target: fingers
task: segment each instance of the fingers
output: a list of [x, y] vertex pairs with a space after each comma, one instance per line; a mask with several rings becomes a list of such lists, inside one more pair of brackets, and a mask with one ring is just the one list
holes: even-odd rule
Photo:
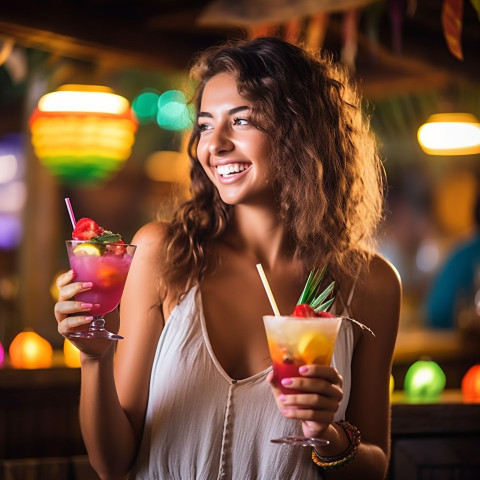
[[[282, 414], [286, 417], [315, 423], [320, 430], [331, 423], [343, 397], [342, 384], [342, 378], [335, 369], [329, 366], [309, 365], [300, 368], [298, 373], [302, 376], [282, 379], [282, 385], [292, 390], [292, 394], [281, 394], [277, 387], [273, 375], [268, 378], [277, 400], [277, 404]], [[297, 393], [300, 389], [301, 393]]]
[[58, 322], [58, 332], [63, 336], [65, 336], [73, 331], [84, 330], [86, 328], [78, 328], [81, 327], [87, 327], [94, 317], [87, 315], [88, 316], [67, 316], [62, 320]]

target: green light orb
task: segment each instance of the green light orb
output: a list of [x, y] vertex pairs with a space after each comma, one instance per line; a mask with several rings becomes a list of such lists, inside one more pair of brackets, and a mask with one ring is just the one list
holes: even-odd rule
[[408, 399], [412, 401], [421, 402], [437, 400], [444, 389], [446, 384], [446, 376], [442, 369], [436, 362], [429, 360], [419, 360], [411, 365], [407, 371], [404, 382], [404, 389]]
[[137, 96], [132, 102], [132, 109], [140, 123], [146, 123], [156, 118], [158, 110], [158, 106], [159, 96], [158, 92], [154, 91], [144, 91]]
[[187, 101], [185, 95], [181, 92], [177, 90], [170, 90], [163, 93], [158, 100], [158, 105], [157, 122], [160, 127], [167, 130], [173, 130], [177, 131], [186, 129], [191, 127], [193, 122], [192, 108], [187, 105]]

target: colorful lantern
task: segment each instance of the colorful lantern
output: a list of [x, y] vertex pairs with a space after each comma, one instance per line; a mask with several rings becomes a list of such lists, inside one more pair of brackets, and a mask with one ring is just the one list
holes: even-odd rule
[[18, 334], [11, 343], [9, 349], [10, 362], [13, 368], [19, 368], [32, 369], [41, 368], [50, 368], [52, 361], [53, 349], [49, 342], [33, 331], [25, 331]]
[[63, 348], [64, 356], [64, 360], [66, 365], [71, 368], [76, 368], [80, 367], [80, 351], [67, 339], [65, 338]]
[[419, 360], [411, 365], [407, 371], [404, 382], [404, 390], [409, 400], [414, 401], [431, 401], [436, 400], [443, 391], [446, 384], [446, 376], [442, 369], [436, 362], [429, 360]]
[[138, 123], [126, 99], [115, 94], [108, 87], [78, 85], [65, 85], [56, 91], [43, 96], [31, 116], [29, 122], [34, 150], [40, 161], [52, 173], [67, 183], [93, 183], [107, 179], [115, 172], [122, 168], [126, 160], [130, 156]]
[[463, 397], [466, 402], [473, 402], [477, 403], [480, 402], [480, 364], [471, 366], [462, 379], [461, 386]]

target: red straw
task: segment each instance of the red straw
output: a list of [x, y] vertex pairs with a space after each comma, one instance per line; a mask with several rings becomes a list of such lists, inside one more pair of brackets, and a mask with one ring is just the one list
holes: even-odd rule
[[65, 201], [67, 208], [71, 221], [73, 227], [75, 230], [76, 224], [76, 222], [72, 207], [69, 198], [65, 198]]

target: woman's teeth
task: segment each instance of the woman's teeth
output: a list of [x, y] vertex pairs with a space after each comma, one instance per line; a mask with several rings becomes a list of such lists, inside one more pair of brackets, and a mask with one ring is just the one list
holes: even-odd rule
[[232, 163], [234, 164], [220, 165], [216, 167], [219, 174], [219, 175], [224, 176], [228, 176], [228, 175], [242, 172], [248, 168], [248, 164], [240, 163]]

